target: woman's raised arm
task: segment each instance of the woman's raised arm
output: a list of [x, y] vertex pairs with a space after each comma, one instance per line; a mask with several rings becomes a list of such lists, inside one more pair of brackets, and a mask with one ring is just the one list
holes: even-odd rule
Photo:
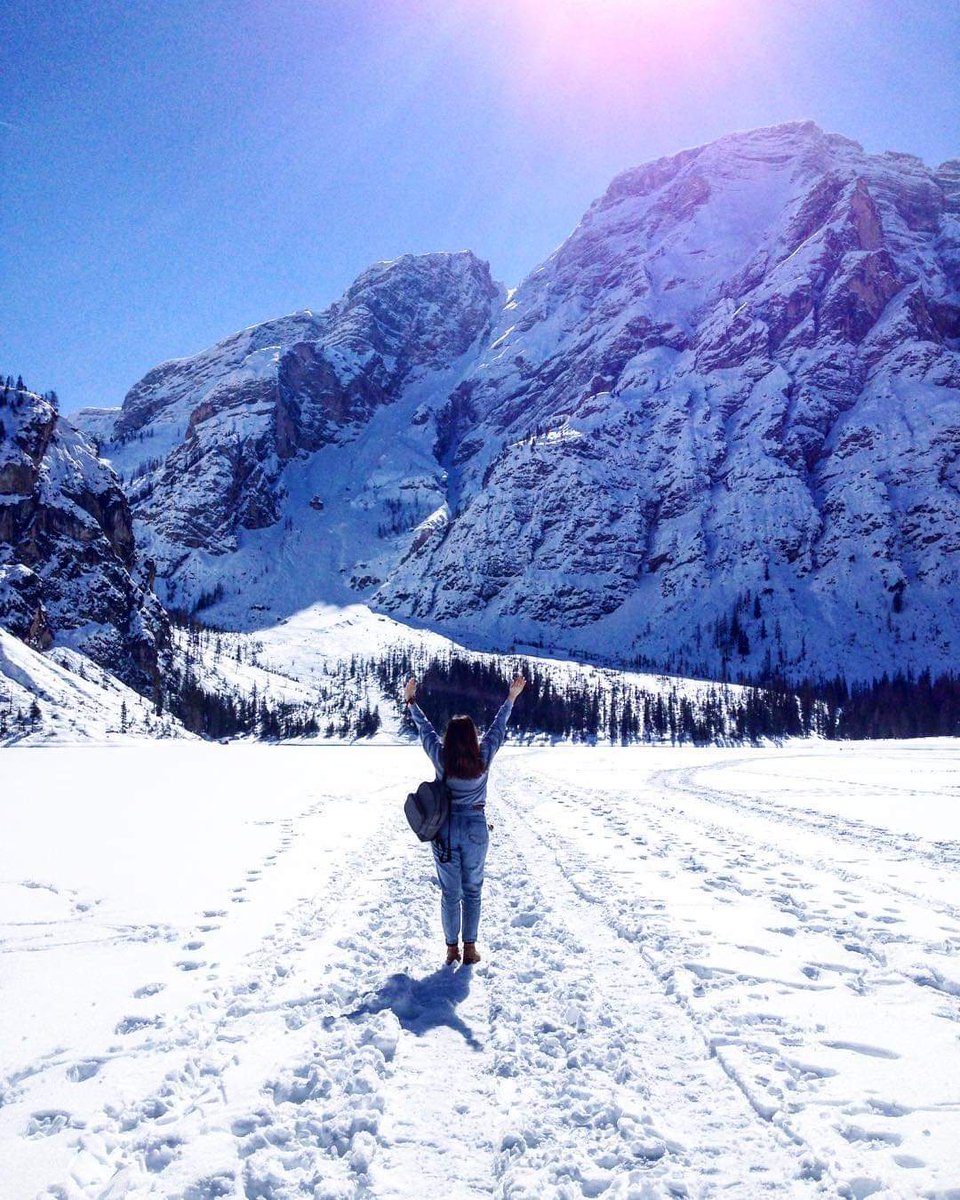
[[433, 764], [438, 775], [442, 775], [444, 770], [442, 758], [442, 742], [431, 723], [416, 703], [416, 679], [412, 676], [407, 682], [404, 689], [404, 699], [409, 708], [410, 715], [416, 726], [422, 746]]
[[513, 703], [526, 686], [526, 682], [522, 676], [517, 675], [510, 686], [507, 697], [481, 741], [481, 752], [488, 767], [506, 737], [507, 725], [512, 711]]

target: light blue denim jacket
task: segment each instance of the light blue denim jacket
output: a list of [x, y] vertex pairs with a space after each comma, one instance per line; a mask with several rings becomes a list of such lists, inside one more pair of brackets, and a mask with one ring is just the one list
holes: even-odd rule
[[[453, 809], [483, 807], [486, 800], [488, 773], [475, 779], [464, 779], [453, 776], [446, 777], [451, 794], [451, 805]], [[410, 714], [417, 728], [422, 746], [436, 769], [438, 777], [443, 775], [442, 742], [431, 723], [415, 702], [409, 705]], [[488, 771], [491, 762], [505, 739], [507, 726], [513, 707], [513, 701], [508, 698], [503, 704], [480, 742], [481, 754]]]

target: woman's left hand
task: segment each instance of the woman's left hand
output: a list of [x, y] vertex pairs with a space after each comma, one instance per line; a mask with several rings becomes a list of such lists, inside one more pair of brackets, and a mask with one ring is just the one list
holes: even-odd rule
[[407, 682], [404, 689], [404, 701], [407, 703], [411, 703], [414, 699], [416, 694], [417, 684], [415, 677], [411, 677]]

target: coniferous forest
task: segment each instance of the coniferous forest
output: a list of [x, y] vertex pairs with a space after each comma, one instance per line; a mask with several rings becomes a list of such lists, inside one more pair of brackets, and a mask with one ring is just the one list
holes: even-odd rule
[[206, 669], [211, 660], [226, 658], [241, 665], [257, 653], [247, 641], [192, 620], [183, 620], [181, 651], [170, 670], [166, 704], [194, 733], [213, 738], [252, 736], [270, 740], [319, 736], [347, 740], [370, 738], [381, 728], [383, 711], [399, 714], [402, 728], [413, 734], [413, 726], [400, 700], [403, 684], [412, 674], [419, 679], [418, 700], [434, 724], [442, 729], [453, 714], [468, 712], [482, 728], [492, 721], [514, 672], [523, 673], [528, 685], [510, 720], [513, 733], [521, 737], [622, 744], [642, 742], [693, 745], [755, 743], [767, 739], [813, 736], [834, 740], [960, 735], [960, 678], [952, 675], [886, 676], [869, 684], [848, 685], [843, 679], [793, 684], [776, 677], [744, 685], [705, 682], [692, 689], [689, 682], [661, 676], [646, 686], [612, 670], [587, 672], [519, 657], [479, 657], [458, 652], [429, 656], [399, 648], [337, 662], [310, 689], [310, 698], [294, 701], [233, 685]]

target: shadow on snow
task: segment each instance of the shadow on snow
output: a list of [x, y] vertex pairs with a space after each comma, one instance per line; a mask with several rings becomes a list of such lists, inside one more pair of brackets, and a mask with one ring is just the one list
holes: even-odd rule
[[456, 970], [444, 967], [418, 980], [402, 973], [393, 975], [374, 993], [368, 994], [358, 1008], [344, 1015], [347, 1019], [352, 1020], [389, 1010], [395, 1014], [402, 1028], [419, 1036], [444, 1025], [460, 1034], [471, 1048], [478, 1050], [482, 1047], [472, 1030], [456, 1012], [456, 1006], [464, 1000], [469, 992], [471, 973], [471, 967], [462, 967]]

